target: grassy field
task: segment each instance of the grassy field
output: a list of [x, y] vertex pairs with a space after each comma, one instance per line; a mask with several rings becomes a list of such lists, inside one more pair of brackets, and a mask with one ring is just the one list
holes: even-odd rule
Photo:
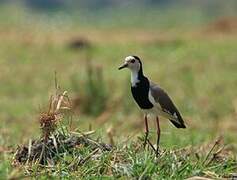
[[[125, 179], [130, 177], [144, 179], [148, 178], [181, 179], [196, 176], [203, 176], [213, 178], [229, 177], [237, 171], [236, 150], [237, 120], [237, 98], [235, 89], [237, 88], [237, 50], [237, 31], [221, 32], [217, 29], [211, 30], [208, 24], [185, 30], [174, 29], [164, 30], [152, 29], [117, 28], [99, 29], [88, 27], [73, 26], [73, 28], [65, 28], [64, 24], [54, 26], [38, 22], [29, 21], [30, 24], [9, 24], [4, 22], [0, 30], [0, 173], [0, 177], [4, 179], [19, 178], [24, 176], [37, 176], [43, 179], [61, 177], [67, 179], [71, 178], [114, 177]], [[27, 144], [29, 139], [40, 138], [40, 130], [38, 121], [40, 113], [47, 110], [48, 101], [54, 90], [55, 70], [57, 74], [57, 80], [62, 90], [67, 90], [72, 103], [77, 106], [71, 110], [72, 123], [67, 131], [75, 131], [86, 132], [90, 130], [95, 130], [91, 138], [96, 139], [100, 142], [110, 143], [114, 140], [114, 149], [110, 151], [104, 151], [94, 152], [90, 146], [75, 147], [72, 152], [66, 152], [59, 154], [59, 161], [52, 166], [42, 167], [36, 164], [12, 166], [13, 153], [19, 144]], [[127, 55], [139, 55], [144, 63], [144, 73], [168, 91], [183, 115], [187, 126], [185, 130], [176, 129], [164, 118], [161, 122], [161, 156], [157, 159], [149, 148], [144, 150], [142, 146], [143, 132], [143, 116], [131, 98], [129, 83], [130, 75], [128, 71], [118, 71], [117, 69]], [[69, 45], [85, 38], [91, 47], [73, 48]], [[151, 139], [155, 143], [155, 125], [151, 119], [150, 124], [152, 128]], [[83, 157], [90, 157], [82, 165], [76, 160], [79, 155]], [[68, 115], [62, 119], [63, 124], [67, 127]], [[60, 127], [57, 133], [63, 133]]]

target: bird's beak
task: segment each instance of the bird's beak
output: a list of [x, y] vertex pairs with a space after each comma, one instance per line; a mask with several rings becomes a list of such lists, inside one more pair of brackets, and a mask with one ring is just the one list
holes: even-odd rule
[[127, 67], [129, 65], [126, 63], [123, 64], [117, 69], [120, 70]]

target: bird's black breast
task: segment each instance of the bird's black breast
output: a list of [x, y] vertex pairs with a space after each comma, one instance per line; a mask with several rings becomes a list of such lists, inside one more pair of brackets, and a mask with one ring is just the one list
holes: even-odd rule
[[149, 82], [147, 78], [144, 78], [140, 80], [136, 85], [137, 86], [132, 86], [131, 89], [133, 97], [138, 105], [139, 105], [140, 108], [145, 109], [149, 109], [153, 107], [153, 105], [149, 100], [148, 95], [149, 97], [149, 86], [150, 88]]

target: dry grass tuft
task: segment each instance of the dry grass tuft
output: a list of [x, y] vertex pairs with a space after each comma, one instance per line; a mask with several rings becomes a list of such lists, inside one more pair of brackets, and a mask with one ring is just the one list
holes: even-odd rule
[[68, 47], [71, 49], [78, 50], [83, 49], [87, 49], [91, 48], [91, 42], [85, 38], [83, 37], [74, 37], [73, 40], [72, 38], [68, 44]]
[[217, 20], [213, 22], [208, 25], [205, 31], [211, 33], [221, 33], [226, 34], [233, 33], [237, 33], [237, 17], [223, 17], [219, 19], [217, 19]]
[[73, 150], [75, 148], [90, 147], [90, 148], [92, 152], [96, 150], [96, 149], [102, 151], [109, 151], [113, 149], [110, 145], [103, 143], [97, 142], [89, 138], [89, 135], [93, 132], [89, 132], [87, 133], [79, 134], [75, 135], [71, 134], [65, 136], [65, 135], [58, 133], [50, 137], [46, 143], [44, 139], [40, 139], [32, 141], [33, 142], [29, 141], [29, 145], [23, 145], [22, 147], [18, 147], [14, 157], [14, 161], [13, 164], [15, 165], [33, 163], [38, 163], [44, 165], [55, 165], [55, 164], [60, 158], [63, 153], [69, 152]]
[[[14, 158], [13, 165], [26, 164], [31, 164], [38, 163], [42, 165], [48, 165], [52, 166], [58, 161], [63, 153], [67, 153], [72, 151], [72, 149], [80, 147], [89, 147], [93, 154], [97, 153], [99, 151], [109, 151], [113, 149], [110, 145], [92, 140], [89, 136], [93, 131], [88, 132], [84, 133], [73, 132], [69, 132], [66, 127], [58, 127], [59, 122], [63, 119], [64, 115], [64, 109], [69, 110], [71, 109], [69, 97], [67, 95], [67, 91], [62, 92], [64, 93], [59, 93], [59, 88], [55, 79], [56, 88], [55, 95], [50, 98], [49, 102], [49, 106], [47, 112], [40, 113], [39, 121], [42, 134], [41, 138], [34, 140], [29, 140], [28, 145], [23, 145], [18, 147], [15, 153]], [[85, 157], [80, 161], [84, 162], [89, 157]]]
[[[56, 90], [56, 92], [54, 96], [51, 96], [50, 100], [49, 105], [48, 111], [46, 112], [41, 113], [39, 120], [41, 131], [42, 129], [42, 134], [45, 140], [46, 141], [47, 141], [49, 137], [57, 128], [57, 122], [62, 118], [60, 110], [63, 109], [70, 109], [70, 106], [68, 106], [70, 103], [69, 99], [67, 95], [67, 91], [65, 91], [61, 94], [58, 93], [58, 90]], [[61, 106], [64, 105], [67, 104], [67, 106]]]

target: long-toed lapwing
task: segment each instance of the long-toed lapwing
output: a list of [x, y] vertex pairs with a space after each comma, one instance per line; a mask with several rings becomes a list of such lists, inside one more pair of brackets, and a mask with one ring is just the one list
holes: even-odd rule
[[160, 133], [159, 116], [163, 116], [171, 121], [175, 127], [180, 128], [186, 128], [183, 119], [180, 114], [178, 110], [174, 104], [171, 99], [165, 91], [157, 85], [152, 82], [146, 77], [144, 76], [143, 72], [142, 63], [139, 57], [135, 56], [127, 56], [125, 60], [124, 64], [119, 67], [119, 71], [124, 68], [127, 68], [131, 70], [131, 90], [133, 97], [140, 108], [144, 111], [145, 131], [145, 135], [144, 148], [148, 140], [149, 143], [148, 137], [149, 131], [147, 119], [147, 115], [152, 114], [156, 116], [157, 130], [157, 146], [156, 153], [158, 154], [159, 145], [160, 137]]

